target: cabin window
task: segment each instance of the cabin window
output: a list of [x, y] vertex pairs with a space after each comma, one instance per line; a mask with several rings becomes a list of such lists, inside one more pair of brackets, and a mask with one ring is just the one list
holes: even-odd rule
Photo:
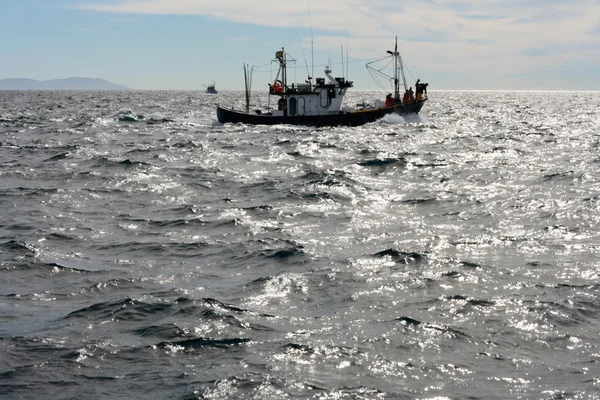
[[320, 93], [320, 104], [321, 108], [326, 108], [330, 106], [331, 102], [331, 100], [329, 96], [328, 95], [328, 90], [326, 89], [322, 89]]
[[305, 98], [303, 97], [299, 97], [298, 100], [298, 114], [301, 115], [305, 115], [305, 109], [306, 107], [305, 102]]
[[297, 100], [295, 97], [291, 97], [289, 100], [289, 115], [296, 115], [297, 113]]

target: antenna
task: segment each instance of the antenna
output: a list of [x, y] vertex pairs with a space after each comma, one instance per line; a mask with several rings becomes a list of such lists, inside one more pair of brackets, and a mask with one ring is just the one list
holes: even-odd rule
[[307, 77], [308, 75], [309, 82], [308, 82], [311, 87], [311, 91], [312, 89], [312, 77], [308, 68], [307, 61], [300, 39], [297, 32], [296, 33], [296, 34], [298, 41], [300, 44], [300, 46], [303, 56], [307, 72]]
[[342, 66], [342, 76], [346, 76], [344, 72], [344, 60], [343, 47], [344, 46], [340, 45], [341, 54]]
[[[348, 77], [349, 79], [349, 69], [348, 52], [348, 38], [347, 21], [346, 23], [346, 72], [348, 75], [347, 79]], [[343, 56], [342, 58], [342, 63], [343, 61]]]
[[311, 83], [312, 81], [312, 77], [314, 77], [314, 38], [312, 24], [312, 20], [310, 10], [310, 9], [307, 2], [307, 4], [309, 19], [311, 34], [311, 56], [312, 72]]

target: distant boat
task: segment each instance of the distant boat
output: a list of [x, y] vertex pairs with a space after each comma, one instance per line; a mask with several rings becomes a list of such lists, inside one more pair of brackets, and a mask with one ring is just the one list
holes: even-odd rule
[[214, 82], [207, 86], [205, 85], [206, 88], [205, 93], [213, 94], [217, 94], [218, 92], [215, 87], [215, 82]]
[[[289, 83], [287, 77], [287, 65], [296, 61], [287, 55], [284, 49], [276, 52], [274, 62], [279, 63], [279, 70], [273, 82], [269, 84], [269, 103], [272, 96], [276, 98], [277, 109], [268, 107], [261, 109], [250, 110], [250, 100], [252, 73], [244, 64], [246, 95], [246, 110], [236, 110], [231, 107], [217, 105], [217, 118], [220, 123], [237, 123], [270, 125], [283, 124], [317, 126], [357, 126], [376, 121], [389, 114], [418, 114], [427, 99], [426, 88], [428, 84], [417, 81], [416, 96], [407, 88], [402, 61], [398, 51], [396, 38], [395, 50], [387, 52], [388, 56], [367, 65], [371, 72], [378, 73], [390, 79], [395, 95], [388, 94], [385, 100], [375, 100], [373, 104], [360, 103], [353, 107], [342, 107], [343, 99], [348, 89], [353, 87], [353, 82], [341, 77], [332, 77], [330, 68], [326, 66], [324, 72], [326, 78], [316, 78], [314, 85], [311, 76], [303, 83]], [[394, 70], [393, 75], [387, 75], [370, 64], [393, 59]], [[400, 97], [399, 82], [401, 76], [405, 91], [403, 98]]]

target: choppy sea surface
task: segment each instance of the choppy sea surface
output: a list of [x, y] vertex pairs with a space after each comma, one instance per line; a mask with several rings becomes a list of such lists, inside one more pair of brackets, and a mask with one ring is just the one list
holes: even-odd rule
[[[31, 399], [127, 398], [132, 399], [434, 399], [531, 399], [600, 399], [600, 92], [433, 92], [419, 117], [391, 117], [357, 128], [221, 125], [216, 121], [215, 102], [240, 102], [241, 92], [221, 92], [217, 96], [198, 92], [0, 92], [0, 398]], [[382, 93], [353, 92], [348, 103], [369, 99]]]

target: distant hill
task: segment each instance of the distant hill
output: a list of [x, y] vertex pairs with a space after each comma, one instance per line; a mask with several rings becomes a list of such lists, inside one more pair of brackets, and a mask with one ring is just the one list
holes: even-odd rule
[[0, 90], [132, 90], [125, 86], [114, 84], [103, 79], [97, 78], [90, 78], [72, 77], [65, 79], [57, 79], [40, 81], [32, 79], [22, 78], [0, 79]]

